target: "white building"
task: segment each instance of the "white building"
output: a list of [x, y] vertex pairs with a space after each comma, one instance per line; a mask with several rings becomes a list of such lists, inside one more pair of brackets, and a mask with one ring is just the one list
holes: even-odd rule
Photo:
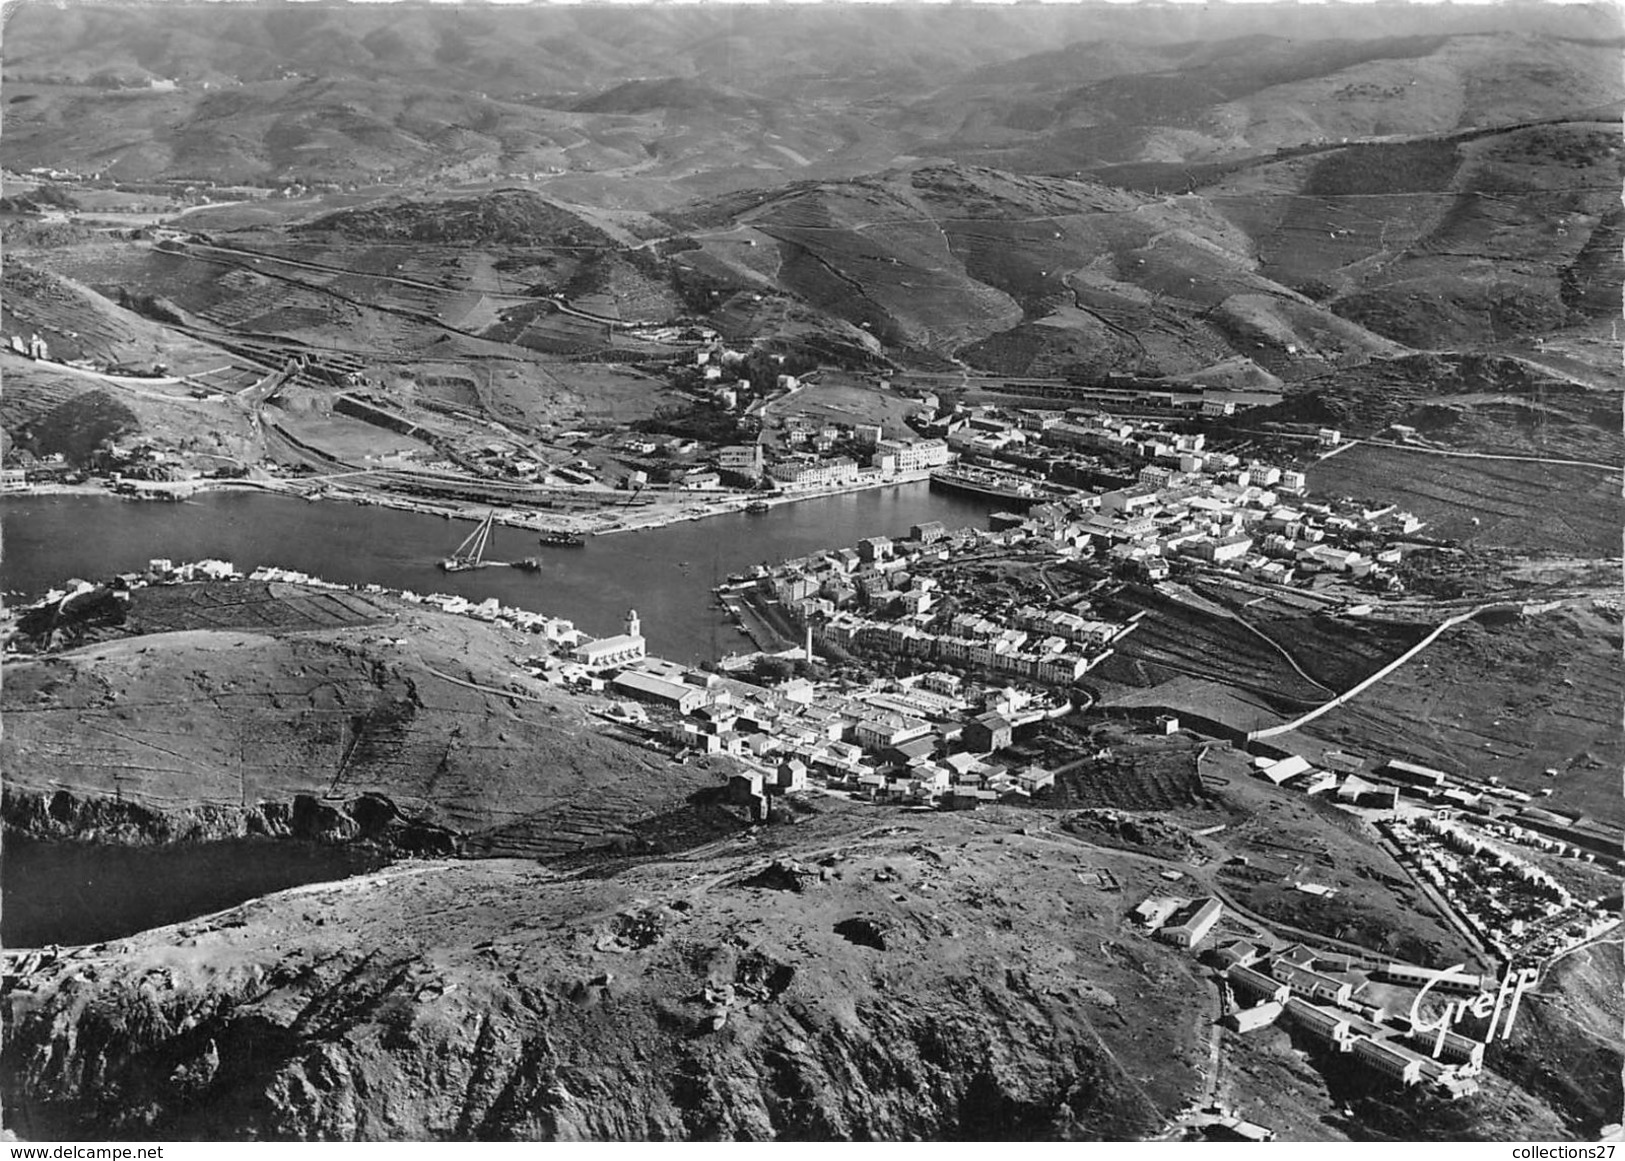
[[1156, 938], [1186, 948], [1192, 948], [1203, 938], [1219, 919], [1222, 913], [1222, 904], [1215, 897], [1192, 902], [1186, 910], [1171, 917], [1170, 921], [1157, 930]]
[[942, 439], [931, 439], [908, 442], [895, 440], [881, 439], [875, 444], [877, 455], [891, 456], [895, 472], [902, 473], [913, 472], [946, 465], [953, 458], [948, 444]]
[[636, 610], [629, 610], [625, 619], [625, 632], [620, 635], [588, 642], [578, 646], [574, 651], [574, 658], [589, 669], [595, 671], [628, 664], [643, 659], [646, 655], [646, 643], [641, 633], [640, 621]]
[[783, 486], [790, 489], [804, 489], [837, 486], [854, 482], [859, 476], [858, 464], [845, 456], [827, 460], [810, 459], [785, 461], [773, 466], [769, 474]]

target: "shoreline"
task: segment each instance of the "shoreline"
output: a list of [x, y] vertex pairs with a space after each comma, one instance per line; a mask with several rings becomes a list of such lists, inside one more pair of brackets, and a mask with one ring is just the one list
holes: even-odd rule
[[[0, 495], [0, 499], [63, 496], [85, 496], [141, 503], [181, 502], [206, 492], [248, 491], [277, 494], [310, 502], [337, 502], [380, 507], [449, 519], [475, 519], [475, 511], [494, 508], [498, 525], [536, 532], [560, 531], [593, 537], [635, 532], [744, 512], [747, 505], [760, 499], [771, 509], [802, 502], [929, 481], [929, 469], [879, 480], [804, 491], [789, 495], [730, 493], [724, 496], [697, 496], [691, 501], [651, 505], [618, 517], [612, 505], [588, 514], [557, 517], [516, 508], [465, 503], [434, 504], [422, 500], [363, 490], [331, 489], [313, 494], [300, 489], [296, 481], [237, 479], [185, 481], [174, 490], [186, 489], [184, 499], [175, 502], [160, 493], [151, 498], [124, 496], [99, 483], [67, 484], [35, 484]], [[606, 514], [612, 517], [614, 523], [595, 527]]]

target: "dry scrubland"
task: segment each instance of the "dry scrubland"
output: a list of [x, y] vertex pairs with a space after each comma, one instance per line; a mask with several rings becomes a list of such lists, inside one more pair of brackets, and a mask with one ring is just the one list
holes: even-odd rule
[[[1442, 638], [1418, 662], [1305, 728], [1309, 734], [1357, 751], [1392, 750], [1434, 767], [1479, 778], [1498, 777], [1506, 784], [1531, 793], [1550, 788], [1554, 794], [1541, 804], [1618, 823], [1625, 822], [1619, 791], [1619, 774], [1625, 755], [1619, 725], [1619, 708], [1625, 689], [1619, 666], [1620, 635], [1617, 619], [1582, 608], [1495, 627], [1468, 623]], [[1550, 767], [1559, 771], [1554, 778], [1542, 773]]]
[[471, 621], [370, 598], [313, 596], [297, 587], [244, 583], [141, 590], [127, 625], [100, 631], [107, 640], [61, 654], [8, 663], [4, 697], [7, 821], [26, 831], [123, 842], [198, 840], [286, 830], [285, 812], [299, 795], [321, 801], [302, 837], [367, 838], [404, 847], [473, 854], [553, 855], [632, 836], [631, 824], [690, 810], [689, 795], [719, 785], [724, 767], [677, 767], [592, 725], [581, 701], [512, 674], [525, 638]]
[[[13, 1003], [7, 1081], [57, 1094], [28, 1106], [29, 1135], [46, 1136], [61, 1117], [125, 1137], [239, 1136], [246, 1111], [267, 1137], [831, 1138], [1133, 1136], [1154, 1131], [1181, 1103], [1205, 1054], [1205, 1017], [1212, 1002], [1190, 958], [1122, 929], [1121, 899], [1062, 869], [1100, 861], [1064, 839], [1025, 837], [978, 820], [883, 826], [870, 812], [830, 806], [788, 828], [595, 875], [566, 877], [532, 863], [406, 864], [348, 883], [269, 897], [220, 916], [77, 953]], [[142, 1020], [127, 981], [146, 975], [164, 1015]], [[47, 1054], [53, 1020], [71, 1019], [75, 1035]], [[1152, 873], [1122, 866], [1123, 880], [1143, 889]], [[66, 976], [88, 969], [97, 982], [72, 989]]]
[[1410, 450], [1360, 446], [1313, 467], [1310, 484], [1319, 492], [1402, 506], [1429, 523], [1423, 534], [1482, 547], [1503, 547], [1534, 554], [1569, 556], [1617, 556], [1621, 515], [1620, 474], [1592, 468], [1536, 463], [1436, 456]]

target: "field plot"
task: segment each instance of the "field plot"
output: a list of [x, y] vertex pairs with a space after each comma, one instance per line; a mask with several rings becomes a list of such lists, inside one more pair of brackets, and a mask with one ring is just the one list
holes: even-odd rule
[[482, 406], [480, 383], [486, 377], [483, 369], [459, 366], [426, 367], [419, 365], [412, 372], [402, 374], [403, 381], [409, 373], [411, 401], [432, 408], [443, 406], [474, 412]]
[[[1446, 966], [1464, 960], [1462, 937], [1437, 917], [1398, 863], [1373, 841], [1354, 817], [1295, 792], [1275, 789], [1251, 779], [1234, 781], [1222, 794], [1231, 811], [1228, 829], [1215, 838], [1230, 855], [1218, 874], [1218, 884], [1246, 908], [1269, 919], [1425, 965]], [[1333, 889], [1334, 895], [1306, 893], [1298, 887], [1301, 882]]]
[[86, 285], [100, 294], [115, 300], [121, 288], [133, 294], [165, 296], [186, 309], [195, 311], [218, 300], [221, 292], [213, 289], [214, 281], [232, 268], [230, 263], [201, 260], [192, 256], [153, 249], [148, 243], [108, 242], [100, 244], [31, 252], [28, 263]]
[[303, 411], [276, 415], [275, 421], [287, 434], [337, 460], [354, 463], [377, 458], [431, 452], [433, 448], [427, 443], [347, 415]]
[[374, 623], [392, 615], [392, 610], [364, 595], [311, 589], [270, 582], [240, 582], [153, 586], [134, 591], [123, 629], [130, 634], [148, 634], [205, 629], [286, 632], [326, 629]]
[[1115, 657], [1092, 672], [1087, 683], [1096, 690], [1101, 705], [1109, 709], [1169, 712], [1198, 728], [1217, 733], [1241, 734], [1278, 723], [1286, 714], [1257, 695], [1215, 681], [1182, 674], [1170, 675], [1165, 669], [1139, 661], [1117, 666]]
[[1236, 689], [1285, 713], [1321, 704], [1404, 651], [1421, 633], [1411, 626], [1337, 620], [1289, 608], [1283, 604], [1257, 606], [1233, 613], [1205, 601], [1199, 604], [1161, 591], [1135, 588], [1121, 597], [1126, 612], [1149, 611], [1137, 629], [1117, 643], [1117, 653], [1094, 671], [1099, 678], [1129, 686], [1154, 686], [1180, 675], [1200, 678]]
[[1625, 740], [1620, 729], [1619, 708], [1625, 696], [1625, 673], [1621, 672], [1619, 621], [1587, 608], [1578, 607], [1493, 626], [1470, 621], [1442, 636], [1426, 653], [1355, 699], [1305, 727], [1303, 732], [1361, 753], [1403, 757], [1450, 772], [1482, 779], [1494, 777], [1525, 792], [1553, 791], [1541, 804], [1560, 810], [1581, 811], [1616, 823], [1625, 822], [1619, 790], [1619, 771], [1625, 767]]
[[[1208, 800], [1200, 776], [1200, 747], [1185, 741], [1181, 744], [1112, 746], [1109, 758], [1075, 760], [1058, 769], [1053, 789], [1037, 801], [1050, 809], [1109, 808], [1139, 811], [1172, 811], [1204, 806]], [[1046, 765], [1052, 765], [1088, 745], [1090, 740], [1063, 726], [1059, 731], [1042, 739]]]
[[1316, 492], [1351, 496], [1371, 502], [1395, 503], [1427, 521], [1426, 535], [1486, 546], [1504, 546], [1525, 551], [1604, 556], [1619, 554], [1622, 509], [1619, 474], [1590, 468], [1439, 456], [1397, 449], [1358, 446], [1310, 468], [1309, 483]]
[[908, 437], [910, 431], [905, 422], [906, 417], [921, 409], [918, 400], [882, 391], [866, 381], [838, 371], [824, 371], [816, 380], [785, 403], [775, 405], [771, 411], [776, 419], [792, 414], [803, 416], [820, 423], [881, 424], [886, 438]]
[[618, 426], [653, 415], [669, 402], [663, 395], [665, 382], [624, 367], [583, 363], [538, 363], [515, 363], [493, 373], [489, 383], [481, 387], [482, 401], [492, 414], [506, 422], [538, 427], [561, 423]]
[[1226, 607], [1235, 620], [1251, 628], [1262, 639], [1268, 639], [1308, 677], [1336, 693], [1353, 686], [1422, 638], [1431, 626], [1425, 625], [1335, 617], [1318, 612], [1315, 605], [1281, 593], [1260, 597], [1249, 587], [1233, 586], [1218, 580], [1193, 585], [1195, 592]]

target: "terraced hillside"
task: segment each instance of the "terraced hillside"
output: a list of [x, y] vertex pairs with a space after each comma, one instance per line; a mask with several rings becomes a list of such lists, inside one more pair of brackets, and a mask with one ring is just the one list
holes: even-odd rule
[[1379, 360], [1347, 371], [1247, 420], [1250, 425], [1275, 422], [1328, 424], [1355, 435], [1379, 436], [1393, 424], [1408, 426], [1437, 447], [1504, 455], [1594, 461], [1605, 465], [1617, 461], [1622, 422], [1616, 395], [1541, 364], [1539, 354], [1519, 357], [1455, 354], [1415, 355]]
[[[857, 181], [798, 186], [774, 197], [730, 197], [668, 216], [702, 247], [673, 255], [678, 266], [732, 269], [745, 286], [771, 268], [773, 280], [826, 312], [867, 330], [888, 345], [1012, 373], [1133, 369], [1152, 374], [1199, 372], [1240, 356], [1265, 360], [1282, 377], [1300, 378], [1398, 349], [1394, 344], [1338, 317], [1271, 279], [1255, 258], [1248, 236], [1200, 199], [1156, 198], [1090, 183], [936, 164]], [[757, 238], [777, 242], [778, 264], [763, 268]]]
[[112, 301], [70, 278], [30, 265], [27, 259], [13, 255], [6, 261], [0, 298], [0, 333], [26, 337], [36, 332], [46, 339], [52, 356], [57, 360], [88, 359], [137, 365], [145, 372], [156, 362], [177, 375], [218, 367], [225, 357], [218, 348], [199, 342]]
[[1407, 345], [1426, 347], [1477, 344], [1554, 331], [1590, 317], [1580, 304], [1594, 281], [1606, 275], [1593, 254], [1582, 264], [1588, 242], [1614, 207], [1611, 193], [1621, 178], [1620, 146], [1612, 126], [1581, 120], [1502, 132], [1353, 147], [1305, 161], [1277, 163], [1235, 174], [1202, 193], [1247, 229], [1278, 278], [1325, 302], [1339, 313]]

